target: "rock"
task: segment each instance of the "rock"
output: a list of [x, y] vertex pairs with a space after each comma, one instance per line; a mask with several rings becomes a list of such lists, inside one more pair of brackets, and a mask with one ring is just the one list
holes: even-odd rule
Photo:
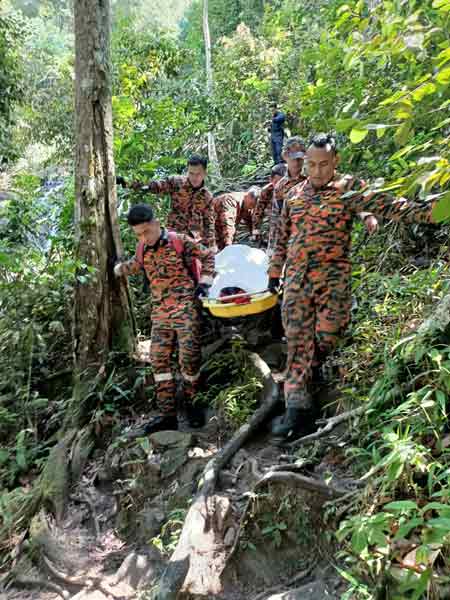
[[267, 600], [324, 600], [328, 599], [333, 600], [338, 600], [338, 597], [331, 591], [327, 587], [323, 582], [315, 581], [298, 588], [274, 595], [268, 597]]
[[165, 519], [165, 514], [160, 508], [152, 506], [145, 506], [137, 515], [137, 534], [145, 543], [160, 533], [161, 527]]
[[161, 450], [177, 447], [188, 448], [192, 445], [192, 434], [176, 431], [160, 431], [162, 432], [157, 432], [149, 436], [149, 440], [156, 450]]
[[177, 470], [185, 464], [188, 458], [187, 453], [187, 447], [175, 447], [175, 448], [166, 450], [163, 455], [161, 461], [161, 477], [166, 478], [171, 476], [175, 474]]

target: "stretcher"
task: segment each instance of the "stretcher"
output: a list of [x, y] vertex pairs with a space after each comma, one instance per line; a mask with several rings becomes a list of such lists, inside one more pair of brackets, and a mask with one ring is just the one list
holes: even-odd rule
[[[278, 295], [272, 293], [267, 289], [268, 277], [267, 273], [268, 263], [267, 256], [264, 251], [237, 244], [227, 247], [216, 256], [215, 263], [216, 275], [208, 297], [202, 299], [203, 307], [209, 311], [214, 317], [225, 318], [236, 318], [259, 314], [271, 309], [277, 304]], [[239, 290], [239, 293], [226, 294], [227, 290]]]

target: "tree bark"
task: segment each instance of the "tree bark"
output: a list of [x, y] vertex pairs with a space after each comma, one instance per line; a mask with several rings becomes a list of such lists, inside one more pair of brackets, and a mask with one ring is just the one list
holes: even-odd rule
[[[211, 43], [208, 13], [208, 0], [203, 0], [203, 29], [205, 49], [207, 85], [207, 93], [209, 98], [212, 99], [213, 93], [213, 73], [211, 51]], [[210, 130], [208, 133], [208, 157], [214, 174], [220, 177], [220, 168], [215, 143], [214, 135]]]
[[75, 24], [76, 79], [75, 122], [76, 148], [75, 173], [75, 189], [76, 195], [75, 224], [78, 267], [75, 291], [74, 346], [76, 373], [99, 369], [105, 363], [110, 350], [132, 352], [134, 345], [134, 324], [128, 287], [123, 278], [114, 279], [113, 263], [122, 253], [118, 222], [114, 164], [111, 90], [110, 27], [110, 0], [74, 0]]

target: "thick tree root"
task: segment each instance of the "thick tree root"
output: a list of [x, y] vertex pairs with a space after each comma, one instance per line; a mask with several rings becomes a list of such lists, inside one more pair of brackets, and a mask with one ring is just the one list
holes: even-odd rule
[[257, 483], [253, 489], [255, 492], [257, 488], [266, 483], [282, 483], [302, 488], [307, 491], [319, 494], [328, 498], [337, 498], [346, 494], [348, 490], [343, 490], [330, 486], [321, 480], [315, 479], [289, 471], [268, 471]]
[[288, 444], [288, 448], [296, 448], [301, 446], [308, 445], [321, 438], [327, 435], [338, 425], [350, 419], [361, 415], [366, 411], [367, 407], [361, 406], [357, 408], [343, 413], [324, 421], [324, 426], [320, 427], [316, 432], [298, 439]]
[[40, 589], [41, 588], [46, 589], [58, 594], [60, 596], [65, 600], [70, 599], [70, 592], [64, 590], [59, 586], [53, 582], [42, 579], [35, 578], [23, 576], [17, 576], [11, 582], [20, 587], [28, 588], [32, 589], [36, 588]]
[[230, 549], [225, 546], [224, 539], [230, 504], [228, 499], [217, 495], [213, 495], [220, 470], [227, 464], [234, 455], [271, 415], [278, 401], [278, 388], [273, 379], [269, 367], [257, 354], [251, 354], [252, 361], [260, 374], [264, 385], [261, 404], [247, 423], [239, 429], [233, 437], [206, 466], [199, 484], [199, 490], [188, 513], [176, 548], [154, 594], [156, 600], [175, 600], [181, 588], [193, 594], [214, 595], [221, 591], [220, 577], [226, 564]]

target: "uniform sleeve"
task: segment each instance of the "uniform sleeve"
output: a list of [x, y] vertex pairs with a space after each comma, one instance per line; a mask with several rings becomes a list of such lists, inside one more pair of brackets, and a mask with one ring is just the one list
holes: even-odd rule
[[273, 195], [273, 186], [267, 186], [262, 189], [253, 217], [253, 230], [255, 234], [259, 234], [262, 223], [266, 212], [271, 203]]
[[216, 244], [215, 235], [215, 213], [212, 195], [208, 190], [205, 194], [205, 199], [203, 219], [203, 240], [206, 245], [211, 248], [215, 248]]
[[214, 252], [212, 248], [208, 248], [187, 236], [181, 235], [179, 237], [183, 240], [184, 246], [184, 253], [187, 260], [189, 263], [193, 258], [199, 260], [202, 266], [201, 278], [201, 282], [211, 284], [214, 272]]
[[157, 195], [170, 194], [179, 190], [180, 184], [180, 177], [173, 176], [165, 179], [159, 180], [154, 180], [150, 181], [147, 185], [142, 188], [143, 190]]
[[218, 223], [222, 241], [225, 247], [231, 245], [233, 242], [236, 228], [237, 212], [237, 204], [230, 195], [224, 195], [221, 199], [218, 208]]
[[286, 260], [288, 243], [290, 238], [291, 227], [291, 223], [289, 206], [289, 202], [285, 201], [283, 206], [278, 224], [276, 235], [276, 243], [274, 251], [271, 258], [269, 269], [269, 277], [280, 277]]
[[421, 203], [411, 202], [404, 198], [398, 198], [383, 192], [378, 192], [371, 190], [366, 186], [360, 182], [356, 182], [351, 191], [345, 193], [342, 197], [346, 199], [352, 209], [356, 213], [360, 213], [367, 212], [372, 213], [377, 217], [381, 217], [388, 220], [403, 221], [410, 223], [432, 223], [432, 205], [429, 203]]

